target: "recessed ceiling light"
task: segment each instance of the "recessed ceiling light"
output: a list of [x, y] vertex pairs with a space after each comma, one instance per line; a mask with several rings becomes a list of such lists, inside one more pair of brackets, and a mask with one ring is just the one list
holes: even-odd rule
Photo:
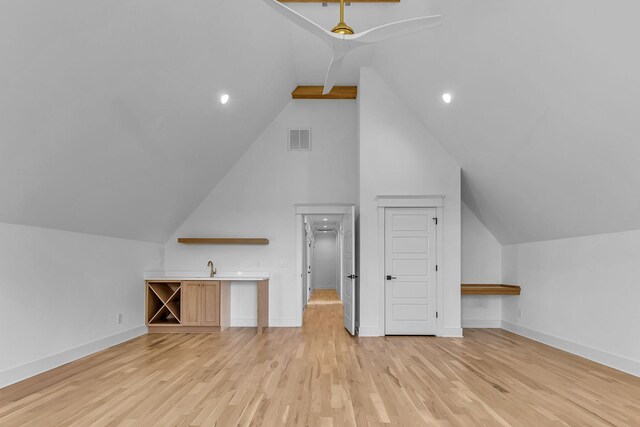
[[223, 105], [228, 103], [230, 96], [228, 94], [224, 94], [220, 96], [220, 103], [223, 104]]
[[328, 219], [327, 218], [323, 218], [323, 221], [328, 221]]
[[325, 225], [322, 227], [326, 228], [329, 226]]
[[448, 104], [451, 103], [452, 99], [452, 95], [449, 93], [444, 93], [442, 96], [443, 101]]

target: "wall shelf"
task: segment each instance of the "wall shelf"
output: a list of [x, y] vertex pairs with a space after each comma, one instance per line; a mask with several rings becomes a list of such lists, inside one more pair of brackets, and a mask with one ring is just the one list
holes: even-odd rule
[[521, 290], [520, 286], [515, 285], [497, 284], [461, 284], [461, 291], [462, 295], [521, 295]]
[[269, 245], [269, 240], [265, 238], [178, 238], [178, 243], [182, 244], [195, 245]]

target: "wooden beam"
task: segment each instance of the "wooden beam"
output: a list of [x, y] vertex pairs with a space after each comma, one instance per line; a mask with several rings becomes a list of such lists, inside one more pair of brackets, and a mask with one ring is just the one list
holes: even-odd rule
[[520, 295], [521, 291], [520, 286], [513, 285], [497, 284], [461, 284], [461, 291], [462, 295]]
[[197, 245], [269, 245], [269, 240], [265, 238], [178, 238], [178, 243], [182, 244]]
[[[280, 2], [285, 3], [339, 3], [341, 0], [279, 0]], [[401, 0], [345, 0], [345, 3], [399, 3]]]
[[298, 86], [292, 93], [292, 99], [334, 99], [353, 100], [357, 98], [357, 86], [335, 86], [330, 93], [326, 95], [322, 95], [323, 86]]

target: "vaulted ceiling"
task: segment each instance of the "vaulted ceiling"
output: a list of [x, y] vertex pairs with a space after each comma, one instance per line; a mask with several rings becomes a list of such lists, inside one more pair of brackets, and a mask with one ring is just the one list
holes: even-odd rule
[[[0, 3], [0, 200], [0, 221], [157, 242], [164, 242], [191, 213], [254, 140], [290, 100], [290, 92], [296, 85], [289, 33], [280, 31], [281, 19], [259, 0], [208, 1], [139, 0], [57, 1], [11, 0]], [[217, 99], [225, 91], [233, 96], [224, 109]]]
[[[502, 244], [526, 242], [636, 229], [640, 229], [640, 167], [640, 127], [636, 124], [640, 109], [640, 57], [636, 54], [640, 33], [637, 18], [640, 14], [640, 3], [629, 0], [610, 2], [587, 0], [554, 1], [550, 0], [516, 2], [501, 0], [475, 1], [471, 0], [437, 1], [403, 0], [397, 15], [439, 13], [445, 17], [444, 24], [431, 32], [387, 43], [378, 49], [372, 64], [460, 164], [463, 170], [463, 199]], [[441, 100], [442, 92], [452, 92], [454, 99], [446, 106]]]
[[[295, 84], [322, 84], [331, 53], [319, 40], [290, 24], [258, 0], [211, 1], [125, 0], [74, 1], [10, 0], [0, 4], [0, 200], [0, 221], [161, 242], [171, 235], [285, 105]], [[640, 3], [629, 0], [614, 2], [587, 0], [512, 2], [504, 0], [405, 0], [391, 4], [353, 4], [347, 8], [347, 22], [359, 31], [391, 21], [429, 14], [443, 14], [445, 23], [439, 28], [354, 52], [347, 60], [338, 84], [357, 84], [359, 66], [372, 65], [462, 166], [464, 201], [503, 244], [558, 238], [640, 228], [640, 197], [636, 197], [640, 176], [640, 129], [634, 121], [640, 110], [640, 60], [635, 53], [640, 34], [635, 18], [640, 14]], [[337, 4], [288, 4], [328, 29], [337, 22]], [[232, 94], [231, 102], [222, 108], [217, 99], [223, 91]], [[441, 102], [441, 93], [452, 92], [454, 99], [448, 106]]]

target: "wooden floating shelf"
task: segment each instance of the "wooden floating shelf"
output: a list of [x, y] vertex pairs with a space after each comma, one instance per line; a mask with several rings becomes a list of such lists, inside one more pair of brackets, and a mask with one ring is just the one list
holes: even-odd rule
[[[339, 3], [341, 0], [278, 0], [282, 3]], [[345, 3], [399, 3], [401, 0], [345, 0]]]
[[292, 93], [292, 99], [330, 99], [353, 100], [357, 99], [357, 86], [334, 86], [330, 93], [326, 95], [322, 95], [323, 86], [298, 86]]
[[494, 284], [461, 284], [461, 291], [462, 295], [521, 295], [521, 287], [516, 285]]
[[178, 238], [178, 243], [182, 244], [197, 245], [269, 245], [269, 240], [265, 238]]

